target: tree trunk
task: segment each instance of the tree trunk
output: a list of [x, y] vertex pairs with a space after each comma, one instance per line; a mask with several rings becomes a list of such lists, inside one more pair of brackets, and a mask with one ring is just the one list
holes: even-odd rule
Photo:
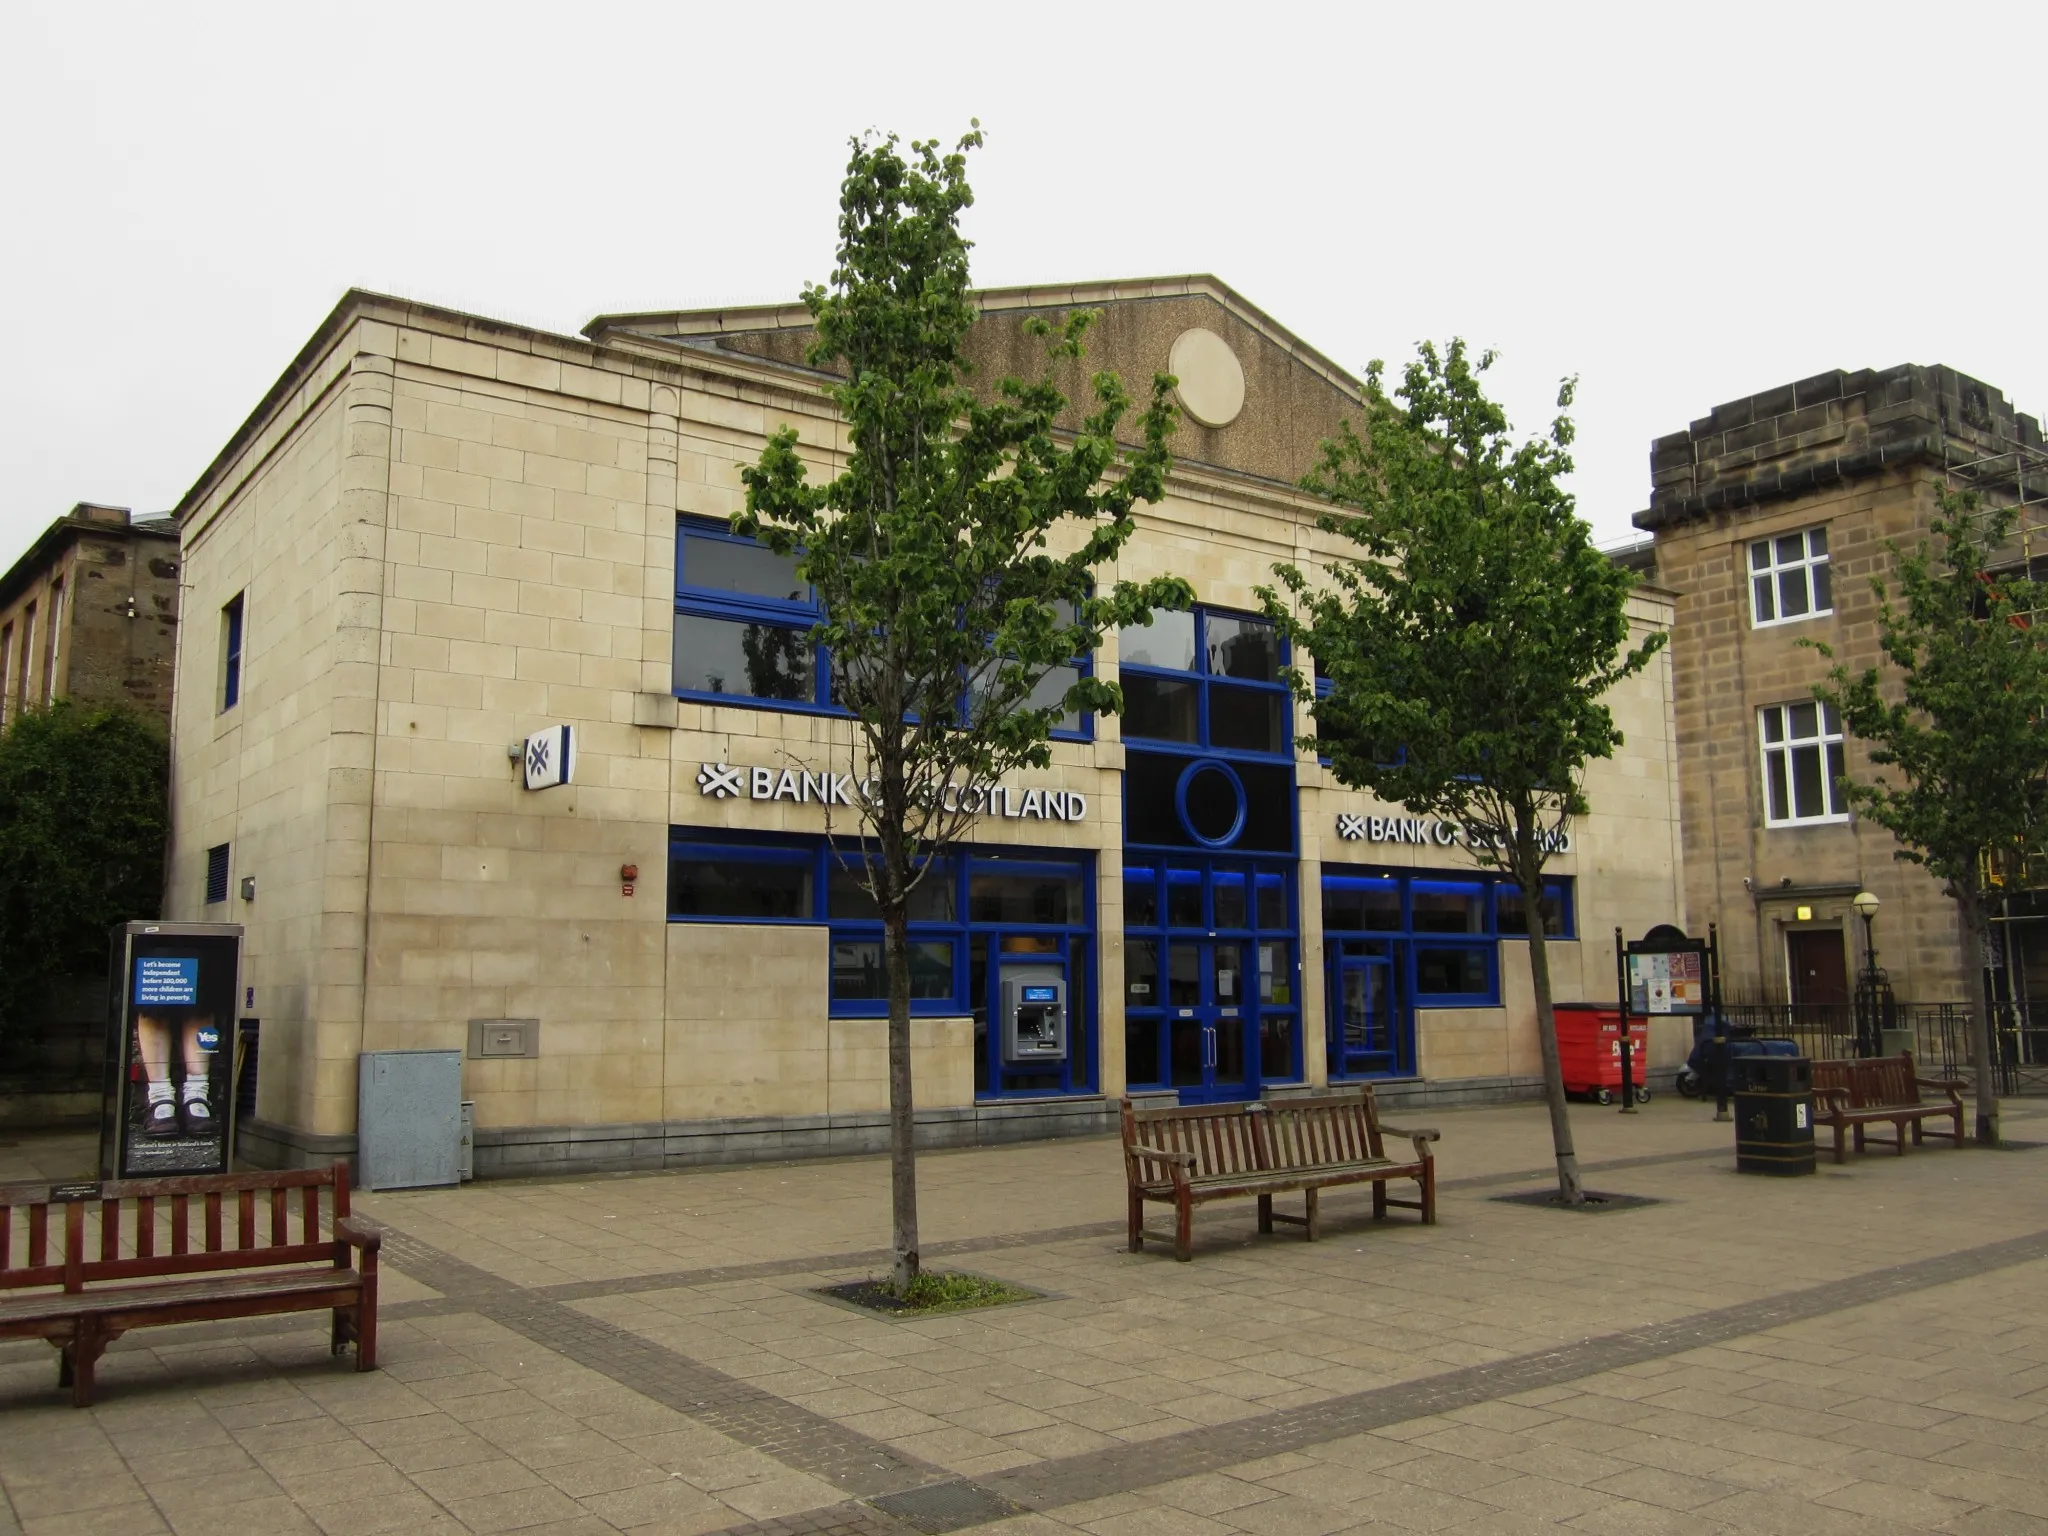
[[1981, 894], [1966, 885], [1958, 890], [1957, 901], [1962, 926], [1963, 954], [1971, 1011], [1970, 1039], [1974, 1070], [1975, 1132], [1979, 1145], [1996, 1146], [2000, 1138], [1992, 1017], [1995, 1004], [1985, 963]]
[[907, 904], [900, 902], [884, 911], [884, 943], [889, 1005], [888, 1038], [893, 1269], [893, 1285], [900, 1296], [920, 1273], [919, 1240], [914, 1143], [914, 1118], [907, 941]]
[[1541, 901], [1541, 874], [1533, 884], [1521, 881], [1539, 1039], [1558, 1176], [1560, 1201], [1569, 1205], [1583, 1204], [1585, 1197], [1574, 1146], [1559, 1052]]

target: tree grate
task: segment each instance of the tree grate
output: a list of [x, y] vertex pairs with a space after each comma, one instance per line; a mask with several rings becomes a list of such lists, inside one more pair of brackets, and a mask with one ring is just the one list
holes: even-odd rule
[[1024, 1512], [1023, 1508], [978, 1485], [965, 1480], [953, 1480], [871, 1499], [871, 1505], [922, 1533], [932, 1536], [999, 1521]]
[[1605, 1192], [1585, 1191], [1585, 1204], [1570, 1207], [1561, 1203], [1554, 1188], [1544, 1187], [1490, 1197], [1495, 1202], [1592, 1215], [1637, 1209], [1664, 1203], [1656, 1198]]

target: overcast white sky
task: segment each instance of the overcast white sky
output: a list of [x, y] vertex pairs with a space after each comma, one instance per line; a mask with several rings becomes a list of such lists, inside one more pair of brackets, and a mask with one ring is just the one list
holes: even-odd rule
[[1523, 431], [1542, 428], [1560, 375], [1580, 374], [1577, 495], [1604, 539], [1647, 501], [1647, 444], [1721, 402], [1833, 367], [1945, 362], [1988, 381], [2035, 415], [2048, 409], [2048, 352], [2039, 290], [2044, 136], [2037, 81], [2048, 7], [1955, 4], [1120, 6], [545, 4], [111, 5], [8, 0], [0, 25], [0, 288], [11, 300], [0, 386], [0, 568], [78, 499], [159, 511], [172, 505], [351, 284], [567, 332], [601, 311], [783, 300], [829, 272], [836, 186], [848, 134], [871, 127], [952, 139], [977, 115], [990, 136], [973, 167], [977, 281], [991, 285], [1197, 271], [1215, 273], [1345, 367], [1406, 357], [1417, 339], [1458, 334], [1503, 352], [1496, 385]]

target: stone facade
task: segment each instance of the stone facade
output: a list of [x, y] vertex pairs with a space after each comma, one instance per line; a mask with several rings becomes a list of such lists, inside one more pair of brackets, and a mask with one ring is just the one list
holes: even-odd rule
[[[1759, 710], [1809, 699], [1831, 664], [1810, 642], [1825, 644], [1852, 670], [1878, 663], [1872, 578], [1888, 568], [1887, 543], [1925, 536], [1941, 488], [1962, 465], [2042, 446], [2039, 425], [1986, 385], [1946, 368], [1903, 366], [1881, 371], [1832, 372], [1730, 403], [1652, 446], [1652, 504], [1634, 522], [1654, 535], [1658, 581], [1677, 594], [1673, 649], [1688, 907], [1698, 923], [1718, 922], [1729, 997], [1785, 1000], [1796, 992], [1790, 943], [1840, 942], [1844, 972], [1851, 977], [1865, 964], [1865, 946], [1848, 898], [1867, 888], [1881, 900], [1874, 938], [1898, 997], [1943, 1002], [1965, 996], [1954, 906], [1917, 866], [1897, 860], [1892, 834], [1857, 817], [1800, 825], [1768, 825]], [[1753, 546], [1823, 528], [1832, 576], [1832, 610], [1791, 621], [1756, 623], [1751, 588]], [[1870, 772], [1867, 755], [1850, 739], [1845, 764], [1852, 778]]]
[[178, 534], [168, 519], [133, 520], [126, 509], [82, 503], [52, 524], [0, 579], [0, 723], [61, 697], [99, 705], [126, 704], [166, 720], [170, 715], [179, 599]]
[[[359, 1051], [462, 1045], [469, 1019], [539, 1018], [539, 1055], [464, 1063], [485, 1171], [677, 1162], [885, 1145], [882, 1023], [834, 1016], [826, 933], [819, 926], [670, 922], [662, 893], [672, 831], [822, 833], [828, 808], [801, 800], [708, 794], [702, 766], [848, 771], [851, 727], [833, 715], [678, 697], [671, 684], [679, 517], [726, 518], [742, 504], [738, 470], [786, 423], [821, 473], [845, 442], [821, 376], [776, 353], [703, 340], [795, 330], [784, 311], [603, 319], [578, 339], [351, 292], [180, 505], [192, 622], [182, 632], [168, 914], [246, 924], [246, 977], [262, 1032], [256, 1121], [245, 1144], [274, 1161], [328, 1156], [352, 1147]], [[1164, 369], [1172, 333], [1198, 320], [1229, 338], [1247, 381], [1242, 422], [1184, 436], [1166, 500], [1147, 510], [1112, 579], [1170, 571], [1189, 577], [1203, 603], [1251, 611], [1275, 560], [1314, 562], [1331, 552], [1292, 480], [1357, 391], [1352, 382], [1212, 278], [1081, 294], [1107, 313], [1089, 362], [1137, 383]], [[1095, 864], [1088, 972], [1100, 994], [1092, 1093], [1060, 1099], [976, 1099], [971, 1021], [920, 1016], [913, 1035], [921, 1124], [935, 1141], [1102, 1129], [1124, 1084], [1123, 772], [1126, 748], [1112, 719], [1085, 741], [1059, 741], [1031, 789], [1079, 794], [1071, 820], [988, 817], [975, 834], [984, 848], [1083, 850]], [[1590, 777], [1595, 811], [1557, 867], [1579, 881], [1579, 938], [1553, 947], [1559, 997], [1612, 995], [1612, 927], [1682, 920], [1670, 674], [1663, 658], [1616, 693], [1629, 746]], [[1298, 753], [1301, 1084], [1327, 1079], [1318, 887], [1325, 862], [1444, 863], [1421, 848], [1336, 847], [1334, 817], [1375, 808], [1330, 784]], [[1503, 944], [1501, 1008], [1422, 1016], [1426, 1074], [1488, 1091], [1528, 1092], [1536, 1062], [1525, 962]], [[507, 745], [556, 722], [574, 725], [579, 752], [573, 785], [528, 793]], [[240, 597], [247, 625], [241, 699], [221, 708], [218, 613]], [[208, 848], [230, 847], [230, 901], [203, 901]], [[1669, 626], [1670, 598], [1646, 587], [1633, 600], [1638, 634]], [[1009, 294], [1009, 307], [1056, 309], [1069, 289]], [[1658, 1045], [1666, 1065], [1684, 1055], [1675, 1034]], [[1096, 665], [1116, 677], [1114, 640]]]

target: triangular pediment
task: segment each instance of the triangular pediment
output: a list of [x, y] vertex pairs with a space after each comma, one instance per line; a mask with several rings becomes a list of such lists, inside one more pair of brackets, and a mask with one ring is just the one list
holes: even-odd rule
[[[1099, 369], [1117, 372], [1134, 398], [1143, 401], [1155, 373], [1175, 373], [1182, 419], [1172, 447], [1177, 460], [1291, 485], [1313, 466], [1319, 444], [1359, 410], [1361, 383], [1212, 276], [1190, 276], [981, 290], [982, 319], [968, 341], [978, 378], [990, 389], [1005, 376], [1035, 377], [1044, 367], [1043, 342], [1026, 334], [1025, 322], [1034, 315], [1052, 320], [1081, 307], [1099, 311], [1086, 358], [1055, 373], [1072, 404], [1061, 426], [1077, 428], [1088, 400], [1087, 379]], [[746, 356], [816, 377], [804, 360], [812, 338], [809, 314], [800, 303], [725, 309], [599, 316], [584, 330], [593, 340], [624, 334]]]

